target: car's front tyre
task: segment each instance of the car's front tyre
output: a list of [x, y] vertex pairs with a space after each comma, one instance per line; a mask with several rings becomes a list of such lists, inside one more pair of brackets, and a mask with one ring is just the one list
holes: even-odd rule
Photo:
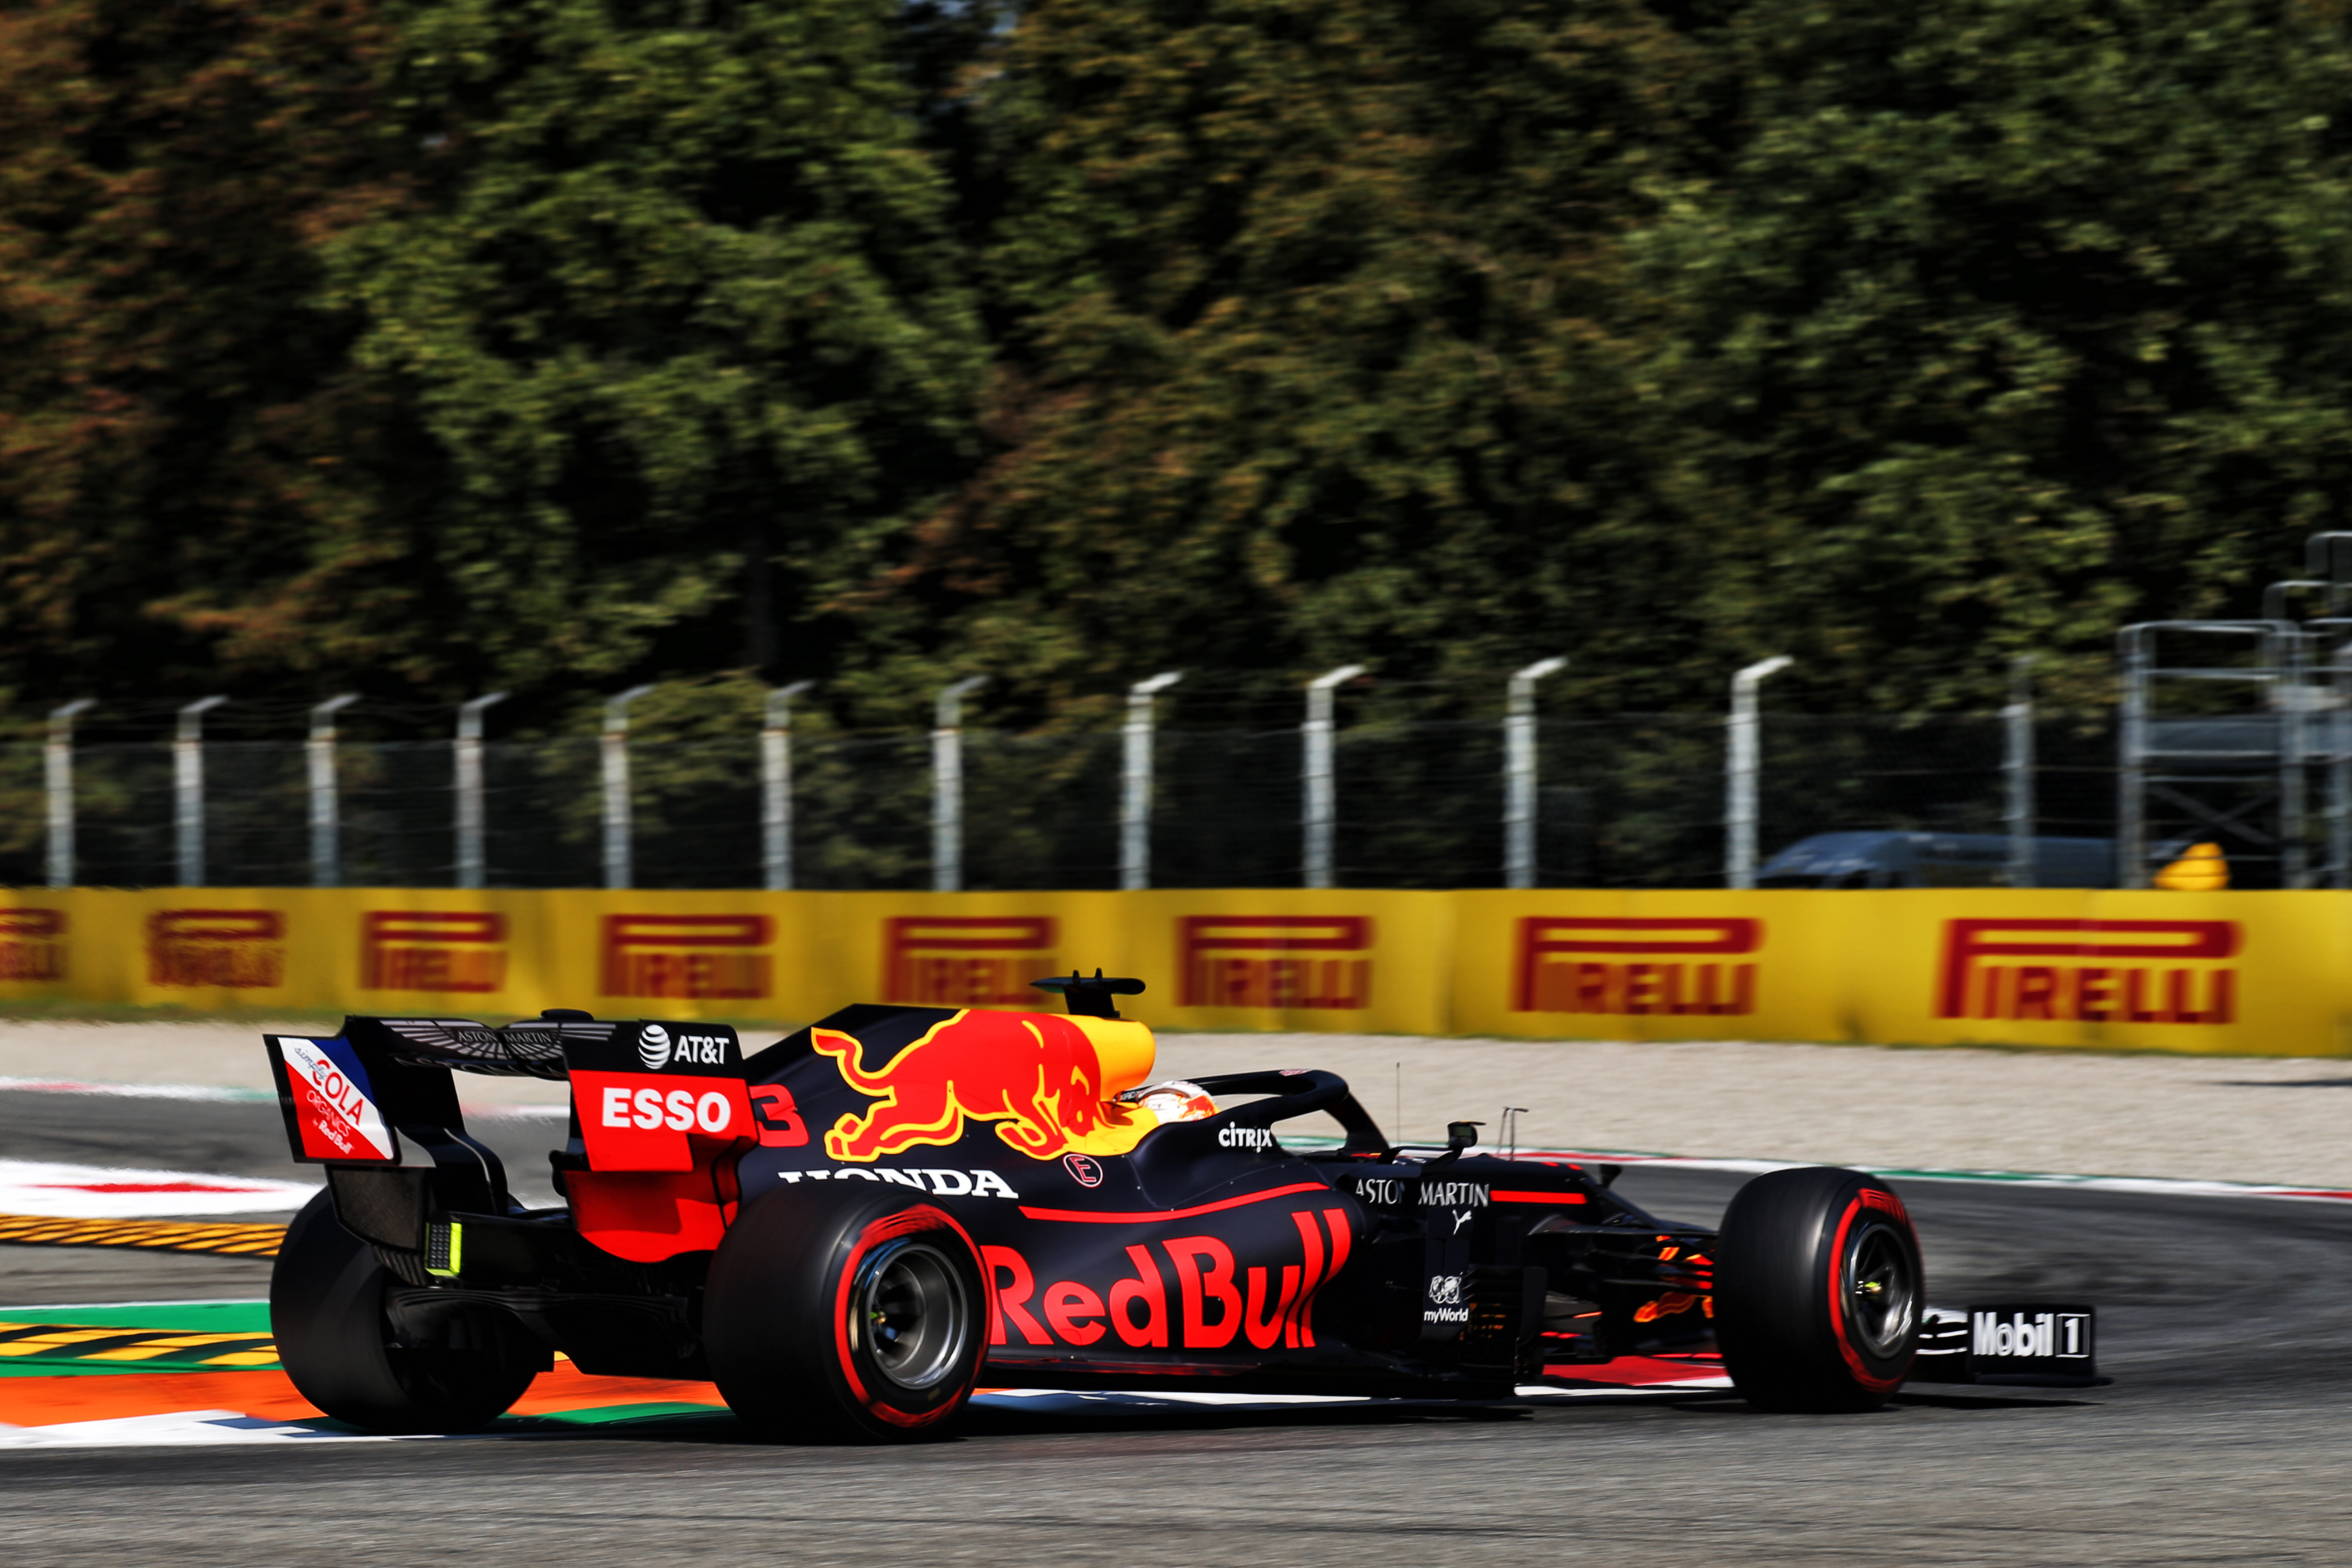
[[1853, 1170], [1811, 1166], [1768, 1173], [1743, 1185], [1726, 1212], [1716, 1255], [1715, 1325], [1727, 1372], [1739, 1392], [1759, 1408], [1779, 1411], [1863, 1411], [1883, 1405], [1907, 1375], [1916, 1350], [1925, 1297], [1924, 1269], [1916, 1232], [1898, 1195], [1881, 1179]]
[[705, 1298], [704, 1340], [711, 1373], [729, 1405], [746, 1422], [770, 1435], [808, 1441], [904, 1442], [935, 1435], [969, 1400], [984, 1353], [986, 1298], [976, 1247], [960, 1225], [940, 1207], [910, 1193], [892, 1189], [786, 1188], [746, 1206], [713, 1257]]

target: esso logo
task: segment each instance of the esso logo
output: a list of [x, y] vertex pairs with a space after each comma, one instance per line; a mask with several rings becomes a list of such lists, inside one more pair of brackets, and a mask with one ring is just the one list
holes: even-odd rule
[[634, 1090], [617, 1086], [605, 1089], [602, 1098], [602, 1125], [608, 1128], [634, 1128], [644, 1131], [701, 1131], [713, 1134], [724, 1133], [731, 1124], [731, 1105], [728, 1095], [713, 1090], [698, 1097], [684, 1088], [665, 1092], [649, 1088]]
[[637, 1045], [637, 1051], [646, 1070], [659, 1070], [668, 1063], [672, 1050], [670, 1037], [666, 1028], [657, 1025], [644, 1026]]
[[1102, 1182], [1104, 1174], [1101, 1164], [1090, 1156], [1079, 1152], [1065, 1155], [1063, 1163], [1069, 1175], [1083, 1187], [1094, 1188]]

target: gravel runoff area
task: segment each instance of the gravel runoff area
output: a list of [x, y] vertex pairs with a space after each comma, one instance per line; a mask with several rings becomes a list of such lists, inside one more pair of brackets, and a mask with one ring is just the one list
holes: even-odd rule
[[[1166, 1078], [1286, 1067], [1330, 1068], [1347, 1077], [1378, 1121], [1412, 1139], [1439, 1138], [1448, 1119], [1481, 1119], [1494, 1135], [1505, 1103], [1528, 1107], [1518, 1141], [1526, 1145], [1920, 1168], [1960, 1168], [2219, 1180], [2352, 1188], [2352, 1144], [2344, 1122], [2352, 1104], [2352, 1060], [1720, 1042], [1537, 1041], [1316, 1034], [1164, 1034], [1160, 1035], [1160, 1073]], [[0, 1021], [0, 1077], [269, 1089], [257, 1024]], [[461, 1074], [462, 1098], [469, 1107], [562, 1103], [562, 1085]]]

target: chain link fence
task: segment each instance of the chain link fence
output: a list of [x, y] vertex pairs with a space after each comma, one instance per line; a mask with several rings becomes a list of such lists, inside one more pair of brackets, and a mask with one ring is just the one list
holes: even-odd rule
[[[1717, 715], [1544, 716], [1537, 734], [1537, 885], [1615, 888], [1722, 886], [1725, 876], [1725, 721]], [[1814, 833], [1876, 828], [1993, 835], [2004, 831], [2004, 721], [1996, 715], [1826, 717], [1769, 713], [1762, 718], [1759, 846], [1763, 858]], [[1335, 879], [1340, 886], [1427, 889], [1496, 886], [1503, 881], [1504, 738], [1499, 721], [1418, 720], [1354, 724], [1335, 737]], [[1034, 734], [963, 731], [963, 887], [972, 889], [1106, 889], [1118, 886], [1123, 742], [1118, 731]], [[1164, 887], [1293, 887], [1302, 881], [1302, 739], [1296, 724], [1201, 728], [1169, 723], [1153, 735], [1150, 884]], [[932, 885], [933, 742], [929, 732], [796, 736], [792, 795], [793, 885], [827, 889], [916, 889]], [[722, 889], [762, 885], [761, 742], [756, 727], [734, 734], [631, 742], [631, 845], [636, 887]], [[597, 738], [490, 742], [484, 746], [487, 884], [516, 888], [602, 886], [604, 812]], [[345, 741], [334, 748], [341, 882], [354, 886], [450, 886], [457, 874], [453, 746], [449, 741]], [[221, 739], [203, 742], [205, 882], [293, 887], [312, 882], [307, 757], [301, 741]], [[174, 752], [170, 741], [78, 743], [72, 754], [75, 880], [84, 885], [165, 886], [176, 881]], [[2043, 714], [2035, 721], [2035, 831], [2045, 836], [2110, 837], [2116, 822], [2115, 725], [2111, 714]], [[39, 743], [0, 744], [0, 879], [21, 887], [44, 881], [47, 805]]]

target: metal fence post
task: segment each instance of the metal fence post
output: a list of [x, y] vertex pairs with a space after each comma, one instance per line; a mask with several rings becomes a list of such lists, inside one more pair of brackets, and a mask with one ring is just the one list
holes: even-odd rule
[[1535, 689], [1538, 681], [1567, 666], [1565, 658], [1549, 658], [1523, 668], [1509, 677], [1505, 727], [1505, 837], [1504, 877], [1507, 889], [1529, 889], [1537, 883], [1537, 783]]
[[1334, 689], [1365, 671], [1365, 666], [1354, 663], [1326, 673], [1307, 684], [1307, 716], [1303, 728], [1303, 886], [1320, 889], [1333, 886], [1333, 849], [1336, 816], [1336, 796], [1333, 756]]
[[2352, 721], [2347, 721], [2347, 703], [2352, 701], [2352, 642], [2336, 648], [2327, 667], [2328, 802], [2326, 812], [2328, 822], [2330, 885], [2338, 889], [2352, 888]]
[[792, 805], [791, 705], [794, 698], [814, 688], [815, 680], [802, 680], [768, 692], [761, 739], [761, 804], [763, 887], [772, 890], [788, 890], [793, 886]]
[[360, 700], [358, 694], [343, 694], [312, 707], [306, 749], [312, 884], [319, 887], [340, 886], [339, 806], [336, 771], [336, 713]]
[[2033, 714], [2030, 670], [2035, 659], [2031, 655], [2020, 655], [2011, 659], [2011, 700], [2003, 710], [2005, 746], [2003, 770], [2006, 776], [2005, 820], [2009, 839], [2007, 880], [2012, 888], [2032, 888], [2037, 885], [2035, 842], [2036, 817]]
[[53, 888], [72, 887], [75, 871], [75, 814], [72, 734], [74, 718], [94, 706], [95, 699], [83, 699], [55, 708], [48, 716], [48, 733], [44, 753], [47, 828], [47, 886]]
[[608, 889], [629, 889], [632, 885], [632, 809], [627, 738], [627, 709], [632, 702], [655, 689], [650, 685], [638, 685], [609, 700], [605, 705], [600, 743], [603, 792], [603, 856], [604, 884]]
[[1759, 741], [1758, 689], [1763, 680], [1793, 662], [1788, 657], [1777, 656], [1743, 668], [1733, 676], [1727, 765], [1727, 886], [1732, 889], [1753, 889], [1757, 857]]
[[457, 883], [460, 889], [478, 889], [484, 886], [486, 870], [483, 747], [483, 714], [488, 708], [507, 699], [508, 693], [499, 690], [460, 704], [454, 756], [455, 765], [457, 857]]
[[2126, 626], [2118, 634], [2123, 690], [2118, 735], [2116, 864], [2115, 883], [2119, 889], [2135, 889], [2147, 888], [2146, 806], [2144, 789], [2147, 766], [2149, 633], [2144, 626]]
[[933, 890], [961, 891], [962, 880], [962, 786], [961, 712], [961, 698], [987, 684], [989, 677], [977, 675], [944, 687], [937, 696], [932, 740], [934, 776], [933, 841]]
[[211, 696], [179, 708], [173, 745], [177, 882], [184, 887], [204, 886], [205, 879], [205, 815], [204, 784], [203, 714], [228, 700], [225, 696]]
[[1154, 697], [1181, 679], [1181, 672], [1164, 672], [1130, 685], [1123, 736], [1122, 795], [1120, 822], [1120, 888], [1126, 891], [1150, 887], [1150, 823], [1153, 781], [1153, 742]]

